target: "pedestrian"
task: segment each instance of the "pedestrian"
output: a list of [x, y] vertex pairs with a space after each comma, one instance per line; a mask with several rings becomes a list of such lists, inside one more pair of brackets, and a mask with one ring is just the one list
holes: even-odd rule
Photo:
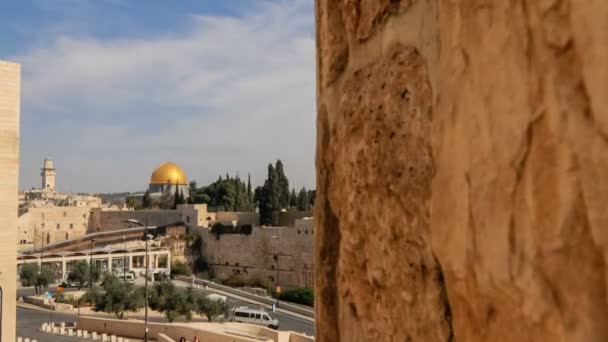
[[178, 342], [187, 342], [186, 338], [182, 336], [182, 338], [181, 336]]
[[194, 336], [193, 342], [200, 342], [200, 338], [199, 340], [198, 336]]

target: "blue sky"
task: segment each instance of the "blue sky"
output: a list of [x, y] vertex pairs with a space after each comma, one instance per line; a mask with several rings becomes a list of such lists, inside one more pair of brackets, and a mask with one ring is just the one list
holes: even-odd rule
[[314, 187], [315, 111], [315, 66], [313, 1], [305, 0], [248, 1], [244, 0], [178, 0], [14, 0], [0, 3], [0, 58], [22, 63], [21, 154], [20, 188], [40, 187], [39, 170], [45, 157], [51, 157], [57, 166], [59, 191], [91, 192], [135, 191], [146, 188], [151, 170], [164, 161], [172, 161], [182, 166], [189, 178], [205, 184], [228, 172], [245, 177], [250, 171], [255, 184], [263, 181], [268, 163], [281, 157], [293, 187]]

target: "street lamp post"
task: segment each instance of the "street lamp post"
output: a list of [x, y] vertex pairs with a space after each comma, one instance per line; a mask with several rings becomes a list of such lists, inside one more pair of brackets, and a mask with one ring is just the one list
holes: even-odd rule
[[276, 260], [277, 264], [276, 277], [276, 285], [275, 289], [277, 297], [276, 298], [276, 306], [278, 309], [280, 300], [279, 301], [280, 293], [280, 277], [279, 279], [280, 273], [280, 232], [278, 229], [277, 233], [278, 234], [272, 237], [277, 240], [277, 248]]
[[127, 267], [126, 263], [127, 257], [126, 236], [127, 235], [123, 235], [124, 249], [125, 250], [123, 260], [123, 280], [126, 281], [126, 275]]
[[146, 215], [145, 219], [145, 223], [143, 224], [139, 221], [134, 219], [130, 219], [122, 222], [135, 224], [144, 227], [145, 252], [145, 260], [144, 264], [145, 268], [145, 302], [144, 323], [144, 329], [145, 327], [144, 336], [144, 342], [148, 342], [148, 296], [149, 298], [148, 291], [149, 264], [148, 255], [148, 242], [149, 238], [148, 233], [148, 221]]
[[95, 239], [92, 239], [91, 241], [90, 250], [89, 269], [89, 288], [92, 289], [93, 279], [92, 275], [93, 267], [93, 257], [92, 259], [93, 253], [93, 249], [95, 241]]

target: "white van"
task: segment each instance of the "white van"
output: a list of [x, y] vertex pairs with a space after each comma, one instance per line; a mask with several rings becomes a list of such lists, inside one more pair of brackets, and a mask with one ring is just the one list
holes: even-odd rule
[[239, 307], [232, 310], [231, 317], [231, 321], [254, 324], [263, 325], [270, 328], [275, 329], [279, 329], [279, 322], [277, 319], [273, 319], [267, 311], [260, 309], [256, 309], [245, 307]]

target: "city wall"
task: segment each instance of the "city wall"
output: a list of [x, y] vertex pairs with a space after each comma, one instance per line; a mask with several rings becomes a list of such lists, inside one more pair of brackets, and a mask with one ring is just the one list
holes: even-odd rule
[[148, 226], [155, 226], [168, 225], [182, 221], [182, 212], [175, 210], [140, 210], [118, 211], [104, 211], [100, 209], [93, 209], [91, 212], [90, 219], [88, 225], [87, 233], [90, 233], [135, 227], [138, 225], [122, 222], [131, 219], [139, 220], [143, 225], [147, 217]]
[[[213, 269], [217, 278], [227, 278], [231, 276], [238, 276], [244, 279], [259, 280], [273, 287], [277, 278], [277, 263], [279, 267], [279, 283], [285, 287], [313, 287], [314, 252], [313, 241], [314, 231], [311, 226], [301, 228], [253, 227], [251, 235], [231, 234], [214, 235], [209, 229], [203, 228], [199, 230], [203, 240], [202, 255]], [[278, 264], [276, 258], [277, 252], [279, 256]]]

